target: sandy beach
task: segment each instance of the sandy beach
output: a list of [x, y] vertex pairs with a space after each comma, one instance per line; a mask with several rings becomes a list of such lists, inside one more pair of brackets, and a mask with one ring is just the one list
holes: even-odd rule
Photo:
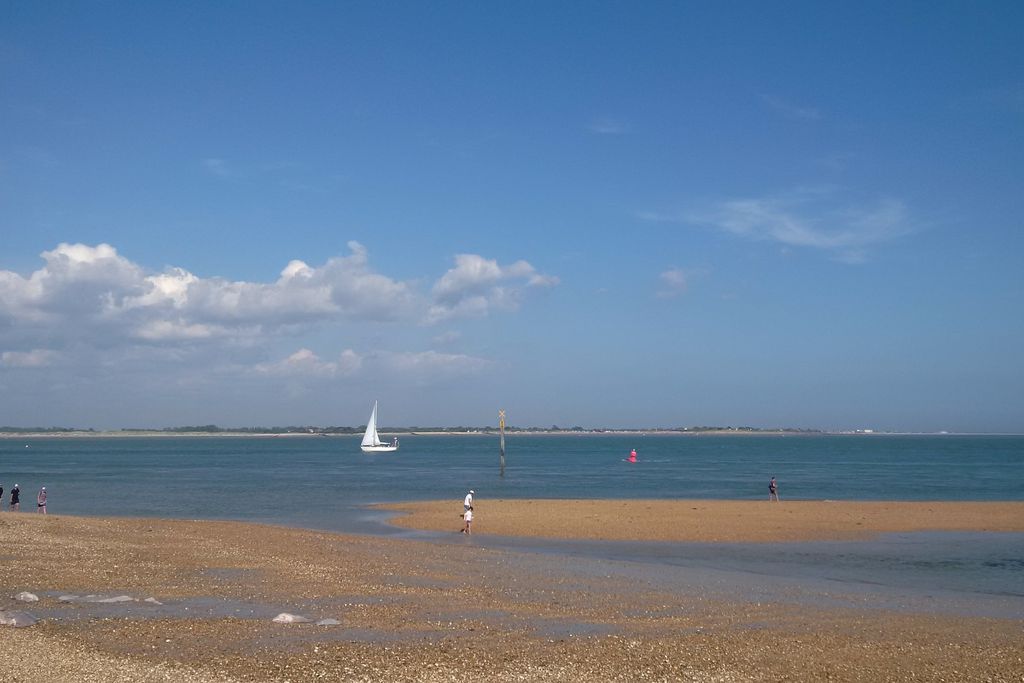
[[[789, 603], [784, 595], [773, 602], [733, 600], [700, 590], [682, 590], [656, 582], [630, 580], [611, 563], [598, 572], [579, 573], [567, 558], [487, 549], [453, 532], [450, 543], [354, 536], [239, 523], [79, 517], [0, 513], [0, 610], [37, 615], [39, 622], [24, 628], [0, 627], [0, 659], [10, 680], [93, 681], [383, 681], [879, 681], [1020, 681], [1024, 675], [1023, 621], [843, 608], [816, 608]], [[479, 501], [479, 534], [494, 532], [499, 501]], [[953, 525], [965, 510], [946, 503], [931, 511], [940, 524]], [[310, 618], [311, 623], [274, 623], [272, 617], [283, 612]], [[445, 508], [448, 531], [458, 519], [449, 502]], [[39, 596], [38, 603], [15, 600], [23, 590]], [[1009, 504], [1005, 514], [1019, 513], [1021, 504]], [[608, 519], [598, 516], [589, 524], [601, 527]], [[517, 522], [534, 528], [532, 517]], [[989, 528], [980, 515], [973, 523]], [[338, 624], [317, 625], [324, 618]]]
[[[934, 531], [1024, 531], [1024, 502], [785, 501], [780, 503], [761, 501], [692, 500], [491, 500], [478, 498], [475, 508], [474, 531], [493, 535], [616, 540], [717, 542], [761, 542], [860, 539], [887, 532]], [[459, 524], [460, 501], [431, 501], [378, 506], [401, 513], [391, 523], [408, 528], [446, 532]]]

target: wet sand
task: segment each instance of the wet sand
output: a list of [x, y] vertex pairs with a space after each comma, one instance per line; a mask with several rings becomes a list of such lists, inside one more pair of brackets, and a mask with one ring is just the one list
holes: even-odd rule
[[[780, 503], [760, 501], [688, 500], [491, 500], [478, 498], [474, 506], [473, 532], [495, 535], [572, 539], [699, 542], [762, 542], [863, 539], [883, 533], [921, 531], [1024, 531], [1024, 502], [784, 501]], [[390, 521], [400, 527], [447, 532], [461, 526], [462, 501], [432, 501], [377, 506], [401, 513]]]
[[[1020, 681], [1024, 675], [1023, 621], [919, 615], [863, 609], [814, 609], [785, 602], [734, 602], [629, 579], [610, 561], [597, 572], [576, 572], [573, 559], [486, 549], [453, 532], [450, 543], [344, 535], [238, 523], [98, 518], [1, 513], [0, 522], [0, 608], [45, 616], [28, 628], [0, 627], [0, 660], [9, 679], [64, 681], [384, 681], [725, 681]], [[102, 605], [58, 600], [68, 593], [157, 599], [163, 606], [137, 602]], [[268, 617], [278, 611], [340, 621], [338, 626], [273, 623]], [[481, 531], [492, 524], [493, 501], [478, 504]], [[38, 594], [40, 602], [23, 604], [12, 597], [23, 590]]]

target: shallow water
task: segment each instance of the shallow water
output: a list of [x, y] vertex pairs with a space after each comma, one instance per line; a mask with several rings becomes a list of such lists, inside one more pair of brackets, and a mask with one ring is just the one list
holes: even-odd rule
[[[484, 547], [574, 558], [571, 571], [581, 576], [614, 574], [634, 579], [638, 585], [723, 599], [738, 599], [756, 602], [792, 601], [826, 607], [851, 607], [1018, 619], [1024, 617], [1024, 533], [924, 533], [890, 534], [868, 541], [828, 541], [762, 544], [575, 541], [479, 536], [453, 542], [467, 542]], [[433, 534], [436, 542], [452, 542]]]
[[[66, 438], [0, 439], [0, 484], [20, 483], [26, 511], [40, 485], [48, 486], [50, 513], [242, 520], [317, 529], [437, 540], [573, 556], [580, 576], [612, 568], [667, 585], [768, 600], [783, 595], [805, 600], [929, 611], [1019, 617], [1024, 611], [1024, 538], [1021, 534], [902, 534], [865, 542], [778, 544], [657, 544], [568, 542], [457, 536], [406, 531], [385, 524], [389, 513], [364, 508], [367, 503], [449, 498], [455, 507], [470, 486], [480, 498], [703, 498], [762, 499], [770, 476], [779, 477], [782, 499], [1024, 500], [1024, 437], [958, 436], [508, 436], [506, 476], [498, 476], [497, 438], [477, 435], [404, 437], [398, 454], [362, 454], [356, 437], [216, 438]], [[635, 446], [640, 463], [624, 463], [621, 458]]]

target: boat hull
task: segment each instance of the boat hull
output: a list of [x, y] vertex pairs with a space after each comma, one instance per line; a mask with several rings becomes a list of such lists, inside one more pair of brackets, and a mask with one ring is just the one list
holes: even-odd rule
[[379, 446], [361, 446], [361, 450], [364, 452], [393, 452], [398, 450], [398, 446], [384, 445]]

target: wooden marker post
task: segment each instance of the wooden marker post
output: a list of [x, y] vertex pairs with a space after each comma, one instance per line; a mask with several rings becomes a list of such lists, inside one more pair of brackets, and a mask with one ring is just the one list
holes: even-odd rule
[[504, 478], [505, 466], [505, 410], [499, 410], [500, 449], [500, 476]]

